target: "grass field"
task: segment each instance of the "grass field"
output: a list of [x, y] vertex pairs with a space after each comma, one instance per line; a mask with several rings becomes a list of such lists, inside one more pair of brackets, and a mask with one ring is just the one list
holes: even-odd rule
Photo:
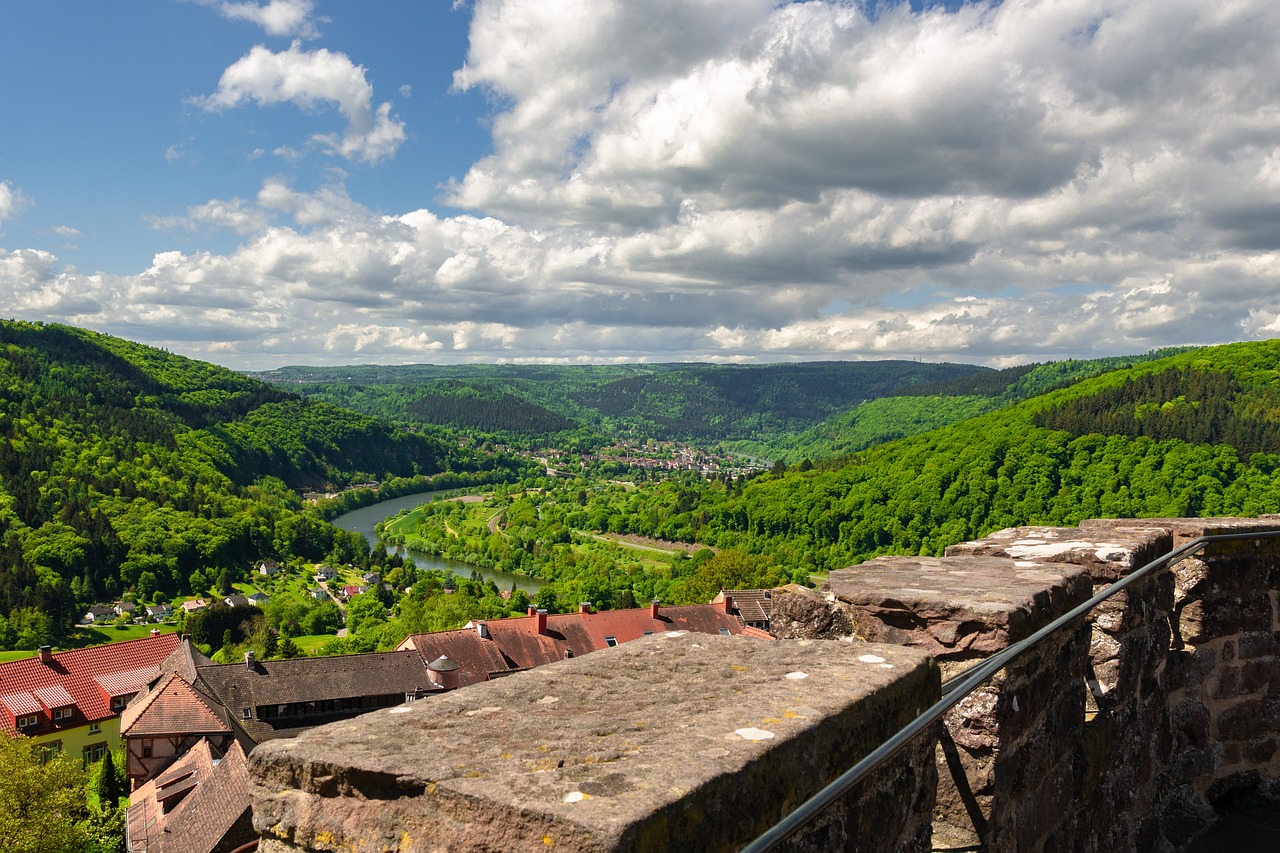
[[[155, 624], [129, 625], [125, 626], [106, 625], [90, 628], [79, 628], [70, 635], [66, 644], [55, 648], [55, 652], [135, 639], [149, 636], [152, 629], [156, 629], [163, 633], [172, 633], [177, 630], [174, 624], [159, 623]], [[38, 650], [25, 650], [0, 651], [0, 663], [35, 656]]]

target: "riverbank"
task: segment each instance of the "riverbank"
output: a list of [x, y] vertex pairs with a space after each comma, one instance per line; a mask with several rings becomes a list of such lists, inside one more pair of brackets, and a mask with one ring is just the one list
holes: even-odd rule
[[[372, 547], [378, 543], [376, 527], [378, 523], [405, 510], [410, 510], [424, 503], [442, 499], [481, 500], [480, 496], [462, 495], [451, 489], [422, 492], [393, 498], [344, 513], [331, 521], [339, 528], [364, 535]], [[501, 590], [509, 590], [513, 585], [533, 596], [544, 584], [542, 580], [441, 557], [416, 550], [397, 547], [399, 553], [411, 557], [419, 568], [440, 570], [465, 577], [477, 572], [484, 580], [493, 580]]]

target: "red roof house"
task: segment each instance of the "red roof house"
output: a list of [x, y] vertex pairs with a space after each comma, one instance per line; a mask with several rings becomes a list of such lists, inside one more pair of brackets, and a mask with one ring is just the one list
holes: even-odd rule
[[46, 647], [35, 657], [0, 664], [0, 729], [9, 735], [22, 734], [46, 741], [77, 729], [115, 719], [134, 695], [145, 688], [156, 672], [158, 664], [179, 645], [179, 637], [174, 634], [157, 634], [141, 639], [55, 653]]

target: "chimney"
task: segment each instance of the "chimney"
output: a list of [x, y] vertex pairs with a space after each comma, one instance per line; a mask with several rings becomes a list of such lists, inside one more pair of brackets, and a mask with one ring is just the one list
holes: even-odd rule
[[537, 615], [538, 609], [536, 605], [531, 603], [527, 607], [527, 616], [533, 616]]
[[244, 657], [246, 668], [250, 670], [255, 670], [255, 656], [254, 651], [251, 649], [245, 652]]
[[150, 636], [153, 638], [160, 636], [161, 631], [157, 628], [152, 628], [150, 631]]
[[592, 611], [592, 607], [590, 602], [580, 602], [579, 607], [579, 614], [590, 614]]
[[53, 660], [51, 646], [47, 645], [42, 645], [39, 649], [38, 654], [40, 662], [45, 665], [51, 665]]
[[723, 595], [723, 609], [726, 614], [732, 614], [734, 605], [733, 598], [727, 595]]
[[546, 635], [547, 631], [547, 609], [536, 609], [536, 627], [538, 635]]
[[479, 637], [483, 639], [490, 639], [490, 634], [487, 623], [477, 621], [475, 625], [476, 631]]
[[650, 618], [657, 619], [659, 616], [659, 607], [660, 601], [656, 598], [652, 600], [651, 599], [649, 611]]

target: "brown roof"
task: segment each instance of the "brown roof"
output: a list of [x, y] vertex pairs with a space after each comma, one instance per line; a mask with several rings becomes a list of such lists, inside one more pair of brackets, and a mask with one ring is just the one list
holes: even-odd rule
[[128, 813], [129, 850], [133, 853], [209, 853], [214, 850], [229, 850], [254, 838], [251, 821], [251, 788], [244, 751], [234, 741], [223, 758], [217, 760], [208, 741], [203, 740], [158, 777], [146, 783], [133, 793]]
[[143, 737], [176, 734], [227, 734], [232, 730], [218, 717], [197, 692], [177, 672], [173, 672], [147, 694], [129, 705], [121, 716], [121, 734], [125, 737]]
[[536, 615], [484, 622], [489, 638], [482, 638], [475, 628], [410, 636], [400, 647], [416, 649], [427, 662], [442, 654], [459, 663], [468, 676], [461, 684], [483, 679], [480, 674], [492, 675], [539, 666], [573, 656], [578, 656], [653, 634], [676, 631], [749, 636], [772, 639], [772, 635], [745, 625], [720, 605], [659, 606], [656, 618], [649, 607], [590, 613], [578, 612], [546, 616], [546, 633], [538, 634]]
[[416, 650], [424, 662], [434, 661], [443, 655], [458, 664], [460, 668], [459, 686], [487, 680], [494, 675], [518, 670], [522, 668], [503, 654], [503, 650], [491, 636], [487, 638], [480, 636], [476, 629], [461, 629], [457, 630], [411, 635], [397, 648]]
[[772, 608], [771, 590], [755, 589], [753, 590], [722, 590], [712, 603], [722, 602], [726, 596], [731, 598], [733, 608], [744, 622], [769, 622]]

